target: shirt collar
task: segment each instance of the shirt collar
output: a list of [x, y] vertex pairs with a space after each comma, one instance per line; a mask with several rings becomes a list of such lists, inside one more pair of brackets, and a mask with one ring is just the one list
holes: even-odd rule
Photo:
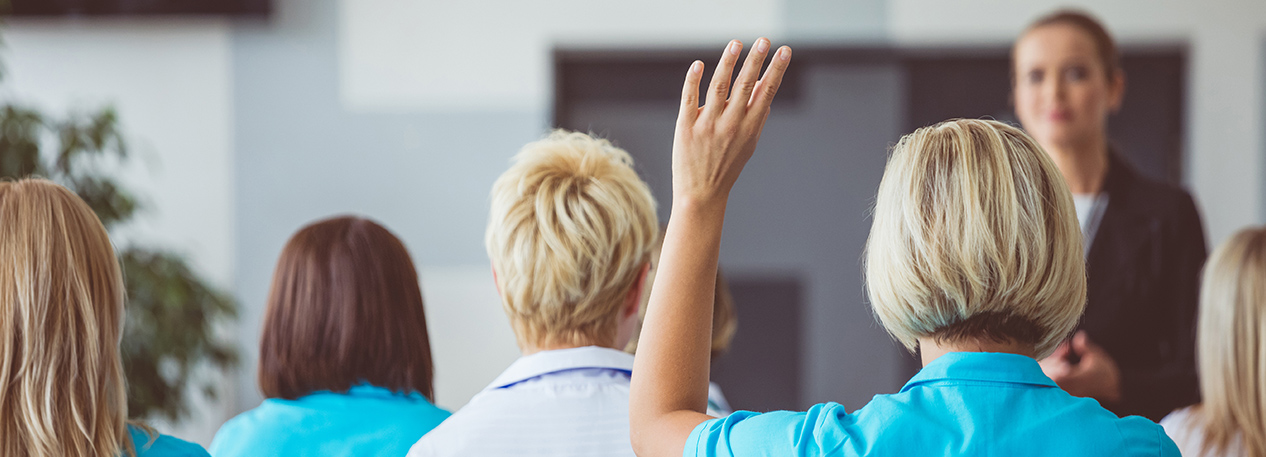
[[348, 391], [346, 395], [361, 397], [401, 397], [399, 396], [424, 398], [421, 394], [415, 391], [401, 392], [395, 392], [390, 389], [373, 385], [366, 383], [361, 383], [351, 387]]
[[383, 398], [394, 397], [405, 397], [426, 399], [423, 395], [415, 391], [397, 392], [387, 388], [373, 385], [363, 381], [352, 386], [345, 392], [334, 392], [326, 390], [313, 392], [308, 395], [343, 395], [357, 397], [379, 397]]
[[1052, 387], [1058, 386], [1043, 373], [1039, 364], [1031, 357], [1016, 354], [979, 352], [950, 352], [934, 360], [917, 373], [900, 391], [904, 392], [921, 384], [943, 381], [980, 381], [1025, 384]]
[[630, 354], [613, 349], [594, 346], [585, 347], [543, 351], [520, 358], [513, 363], [484, 390], [490, 390], [502, 388], [539, 376], [563, 371], [589, 368], [608, 369], [632, 373], [634, 357]]

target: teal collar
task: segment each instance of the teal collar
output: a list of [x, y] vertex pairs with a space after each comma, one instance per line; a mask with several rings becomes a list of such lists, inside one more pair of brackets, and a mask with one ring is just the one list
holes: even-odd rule
[[941, 382], [977, 381], [1020, 384], [1026, 384], [1045, 387], [1057, 387], [1057, 384], [1043, 373], [1040, 366], [1035, 359], [1023, 355], [1004, 353], [970, 352], [950, 352], [934, 360], [917, 373], [900, 391], [904, 392], [919, 385]]
[[402, 392], [395, 392], [387, 388], [377, 386], [362, 382], [362, 383], [354, 385], [345, 392], [319, 391], [308, 394], [308, 396], [317, 395], [342, 395], [363, 398], [400, 398], [421, 399], [425, 400], [425, 397], [416, 391]]

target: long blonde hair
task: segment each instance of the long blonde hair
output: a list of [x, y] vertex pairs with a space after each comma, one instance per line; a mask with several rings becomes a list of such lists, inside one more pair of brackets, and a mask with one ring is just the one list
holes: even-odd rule
[[122, 330], [124, 291], [120, 266], [103, 225], [87, 205], [69, 190], [45, 180], [28, 179], [15, 182], [0, 182], [0, 454], [7, 456], [111, 456], [136, 454], [125, 423], [127, 414], [126, 389], [119, 347]]
[[1222, 455], [1236, 438], [1240, 437], [1246, 455], [1266, 455], [1266, 226], [1241, 230], [1212, 253], [1204, 272], [1199, 307], [1198, 340], [1198, 361], [1202, 402], [1197, 415], [1203, 423], [1205, 455]]

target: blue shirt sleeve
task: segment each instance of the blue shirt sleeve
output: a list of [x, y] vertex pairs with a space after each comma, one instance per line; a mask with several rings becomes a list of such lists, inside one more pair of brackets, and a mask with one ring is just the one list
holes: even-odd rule
[[200, 445], [182, 440], [168, 435], [151, 435], [140, 428], [129, 425], [129, 431], [138, 457], [209, 457], [209, 454]]
[[1157, 427], [1158, 439], [1159, 439], [1161, 448], [1159, 454], [1162, 457], [1181, 457], [1180, 451], [1176, 445], [1161, 427]]
[[223, 424], [215, 434], [208, 449], [209, 453], [214, 456], [220, 456], [233, 455], [231, 449], [231, 443], [239, 440], [238, 431], [236, 425], [236, 418], [233, 418]]
[[1158, 456], [1163, 457], [1181, 457], [1180, 451], [1173, 441], [1167, 434], [1162, 426], [1156, 424], [1145, 418], [1138, 416], [1130, 416], [1114, 420], [1120, 438], [1120, 442], [1123, 447], [1112, 454], [1144, 457]]
[[724, 418], [706, 421], [697, 426], [689, 436], [683, 450], [683, 457], [737, 457], [775, 455], [814, 457], [830, 454], [849, 444], [849, 433], [853, 420], [838, 403], [817, 404], [805, 412], [780, 411], [761, 414], [748, 411], [738, 411]]

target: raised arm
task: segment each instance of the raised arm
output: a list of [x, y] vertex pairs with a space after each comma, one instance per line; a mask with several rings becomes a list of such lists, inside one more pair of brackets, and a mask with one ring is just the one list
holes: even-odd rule
[[762, 78], [758, 73], [770, 49], [770, 40], [761, 37], [749, 53], [731, 91], [730, 80], [743, 46], [738, 40], [728, 43], [710, 84], [705, 105], [699, 108], [698, 97], [704, 63], [695, 61], [686, 75], [673, 146], [673, 204], [659, 265], [639, 341], [632, 380], [630, 404], [631, 441], [638, 456], [680, 456], [688, 436], [698, 424], [710, 418], [705, 412], [708, 382], [711, 315], [720, 240], [726, 204], [732, 186], [755, 149], [772, 101], [792, 56], [790, 47], [779, 48]]

